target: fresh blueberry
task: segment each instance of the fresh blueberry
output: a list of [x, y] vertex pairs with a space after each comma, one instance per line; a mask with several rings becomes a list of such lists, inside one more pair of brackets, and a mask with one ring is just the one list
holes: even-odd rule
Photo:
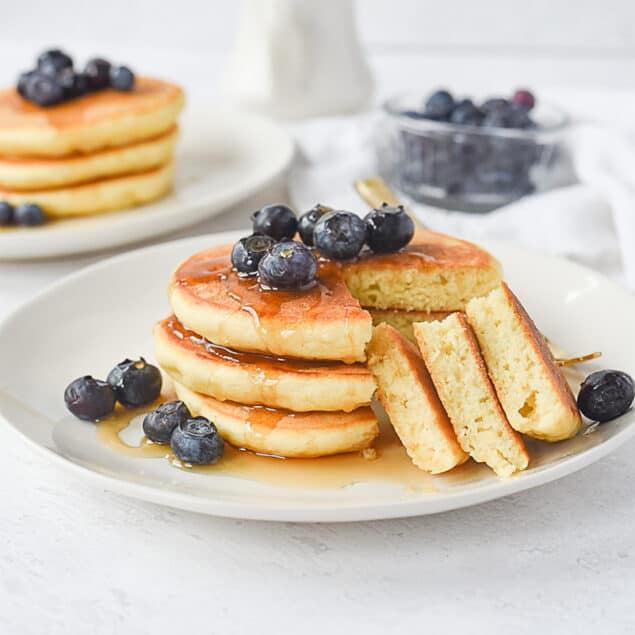
[[79, 72], [74, 74], [72, 94], [73, 97], [79, 97], [86, 94], [86, 93], [90, 92], [90, 78], [83, 72]]
[[275, 244], [271, 250], [260, 260], [258, 270], [261, 281], [269, 287], [287, 289], [304, 287], [314, 281], [317, 273], [317, 260], [313, 253], [303, 244], [297, 241], [283, 241]]
[[429, 96], [424, 106], [424, 116], [427, 118], [442, 121], [446, 121], [453, 109], [455, 104], [453, 97], [447, 90], [438, 90]]
[[39, 205], [32, 203], [22, 203], [24, 204], [17, 205], [14, 210], [14, 220], [18, 225], [29, 226], [36, 226], [44, 224], [46, 220], [46, 217], [42, 209]]
[[161, 373], [157, 367], [149, 364], [142, 357], [138, 360], [126, 359], [113, 368], [106, 379], [114, 389], [120, 403], [127, 407], [136, 407], [148, 404], [157, 399], [161, 391], [162, 381]]
[[26, 93], [26, 88], [29, 81], [35, 72], [35, 71], [32, 70], [21, 73], [19, 76], [16, 88], [18, 93], [24, 98], [27, 98]]
[[514, 103], [510, 103], [507, 107], [489, 111], [483, 121], [483, 127], [510, 128], [524, 129], [532, 127], [533, 123], [525, 108]]
[[414, 235], [415, 227], [413, 220], [405, 211], [403, 206], [393, 207], [384, 203], [381, 207], [371, 210], [364, 219], [368, 227], [367, 243], [374, 253], [390, 253], [398, 251], [407, 245]]
[[516, 104], [523, 107], [528, 111], [534, 108], [536, 101], [534, 95], [529, 91], [524, 89], [520, 89], [515, 92], [513, 96], [512, 101]]
[[65, 99], [68, 99], [74, 97], [74, 92], [75, 74], [72, 68], [66, 68], [59, 72], [56, 77], [56, 80], [62, 88], [64, 95]]
[[585, 416], [593, 421], [606, 422], [623, 414], [630, 408], [635, 396], [635, 384], [631, 376], [621, 371], [611, 370], [602, 370], [590, 374], [581, 385], [577, 400], [578, 407]]
[[143, 422], [143, 430], [146, 437], [155, 443], [162, 444], [169, 444], [173, 432], [176, 426], [184, 422], [192, 416], [187, 406], [181, 401], [169, 401], [161, 404], [155, 409], [145, 415]]
[[107, 382], [95, 379], [91, 376], [83, 376], [70, 383], [66, 388], [64, 394], [65, 403], [69, 411], [78, 418], [89, 421], [96, 421], [113, 413], [116, 401], [116, 395], [111, 385]]
[[113, 89], [120, 91], [131, 91], [134, 87], [135, 81], [135, 77], [132, 71], [127, 66], [114, 66], [110, 68], [110, 84]]
[[509, 100], [502, 98], [489, 98], [480, 105], [480, 110], [486, 114], [492, 111], [507, 108], [509, 105]]
[[258, 264], [265, 254], [269, 252], [275, 243], [274, 239], [269, 236], [255, 234], [240, 239], [233, 247], [231, 254], [231, 260], [232, 264], [237, 271], [241, 273], [250, 274], [257, 273], [258, 269]]
[[216, 463], [222, 458], [224, 451], [224, 442], [217, 430], [216, 426], [204, 417], [199, 416], [180, 422], [173, 430], [170, 442], [171, 447], [177, 458], [186, 463], [200, 465], [207, 465]]
[[367, 228], [366, 223], [358, 216], [352, 213], [344, 211], [331, 211], [320, 218], [314, 227], [314, 244], [322, 256], [336, 260], [349, 260], [356, 257], [361, 250], [366, 240]]
[[0, 201], [0, 226], [4, 226], [12, 224], [14, 220], [14, 207], [9, 203], [5, 201]]
[[320, 204], [316, 204], [312, 209], [304, 213], [300, 218], [298, 222], [298, 231], [304, 243], [309, 246], [314, 246], [313, 235], [315, 225], [321, 217], [333, 209]]
[[24, 94], [25, 98], [39, 106], [46, 107], [58, 104], [62, 102], [64, 98], [64, 90], [55, 77], [48, 76], [38, 72], [34, 72], [28, 79], [24, 87]]
[[72, 58], [60, 49], [52, 49], [43, 52], [37, 59], [37, 69], [40, 73], [54, 77], [64, 69], [73, 69], [73, 62]]
[[480, 125], [484, 117], [483, 113], [474, 104], [470, 99], [464, 99], [455, 106], [449, 117], [449, 122], [460, 125], [469, 125], [476, 126]]
[[279, 204], [273, 204], [264, 207], [252, 214], [253, 226], [253, 232], [257, 234], [262, 234], [270, 236], [276, 240], [287, 240], [292, 239], [296, 232], [298, 223], [295, 213], [287, 206]]
[[90, 89], [97, 91], [108, 87], [110, 83], [110, 76], [111, 64], [107, 60], [100, 58], [94, 58], [88, 61], [84, 69], [84, 73], [87, 77]]

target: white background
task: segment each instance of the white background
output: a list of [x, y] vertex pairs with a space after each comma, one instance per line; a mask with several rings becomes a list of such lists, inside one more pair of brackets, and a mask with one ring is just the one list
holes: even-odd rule
[[[0, 463], [0, 635], [159, 633], [287, 633], [421, 633], [628, 633], [635, 628], [635, 577], [633, 443], [598, 464], [557, 483], [471, 509], [420, 519], [341, 525], [303, 525], [231, 521], [169, 510], [104, 493], [49, 464], [6, 431], [0, 429], [3, 457]], [[635, 89], [635, 3], [624, 1], [470, 1], [362, 0], [357, 4], [361, 35], [371, 61], [380, 94], [410, 86], [444, 83], [465, 90], [509, 89], [519, 84], [603, 95], [603, 108]], [[237, 15], [237, 3], [184, 0], [168, 3], [152, 1], [48, 2], [1, 0], [0, 80], [7, 83], [44, 46], [58, 43], [83, 57], [98, 52], [128, 62], [134, 67], [182, 81], [193, 99], [214, 98]], [[48, 281], [88, 260], [0, 266], [0, 309], [2, 313]], [[234, 211], [204, 226], [208, 231], [244, 225], [243, 218]], [[250, 205], [281, 196], [275, 189], [261, 194]]]

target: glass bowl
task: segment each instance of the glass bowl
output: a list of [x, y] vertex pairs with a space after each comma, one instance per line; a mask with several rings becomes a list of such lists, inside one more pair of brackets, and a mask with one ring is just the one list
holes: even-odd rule
[[409, 95], [392, 98], [383, 104], [383, 113], [375, 135], [375, 146], [379, 172], [392, 186], [417, 201], [441, 207], [471, 212], [483, 212], [492, 210], [534, 192], [547, 190], [570, 181], [570, 163], [565, 146], [569, 125], [569, 118], [562, 110], [547, 104], [539, 104], [530, 114], [537, 127], [530, 129], [513, 129], [460, 125], [420, 118], [403, 113], [416, 111], [424, 100], [419, 96]]

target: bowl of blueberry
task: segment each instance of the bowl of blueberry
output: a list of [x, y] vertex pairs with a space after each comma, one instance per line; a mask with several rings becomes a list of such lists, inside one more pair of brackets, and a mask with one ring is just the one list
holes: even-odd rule
[[391, 185], [416, 201], [441, 207], [471, 212], [487, 212], [531, 193], [562, 185], [571, 179], [565, 144], [570, 122], [567, 115], [555, 106], [539, 103], [529, 90], [517, 90], [511, 98], [493, 97], [478, 102], [468, 98], [458, 98], [446, 90], [437, 90], [426, 99], [408, 94], [390, 99], [383, 105], [383, 115], [375, 139], [378, 167], [381, 174]]

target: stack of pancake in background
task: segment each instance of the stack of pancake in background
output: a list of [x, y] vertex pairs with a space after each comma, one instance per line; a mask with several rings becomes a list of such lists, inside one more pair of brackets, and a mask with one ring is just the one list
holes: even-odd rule
[[363, 254], [357, 261], [340, 264], [320, 259], [316, 286], [300, 291], [266, 290], [254, 278], [239, 276], [232, 268], [230, 259], [231, 245], [217, 246], [194, 255], [177, 267], [169, 284], [169, 298], [173, 315], [155, 325], [156, 358], [163, 369], [175, 382], [177, 394], [193, 412], [211, 419], [230, 444], [262, 453], [291, 457], [317, 457], [369, 448], [378, 433], [378, 421], [369, 406], [377, 385], [366, 365], [366, 348], [373, 331], [372, 320], [388, 318], [405, 326], [464, 308], [470, 298], [484, 295], [501, 283], [500, 267], [492, 256], [470, 243], [423, 230], [399, 254]]
[[13, 87], [0, 91], [0, 199], [16, 205], [27, 202], [40, 205], [48, 217], [56, 218], [86, 215], [129, 207], [155, 200], [168, 192], [172, 185], [174, 148], [177, 136], [177, 119], [184, 102], [183, 91], [176, 85], [149, 78], [138, 78], [132, 92], [120, 92], [110, 89], [92, 93], [49, 108], [42, 108], [22, 98]]

